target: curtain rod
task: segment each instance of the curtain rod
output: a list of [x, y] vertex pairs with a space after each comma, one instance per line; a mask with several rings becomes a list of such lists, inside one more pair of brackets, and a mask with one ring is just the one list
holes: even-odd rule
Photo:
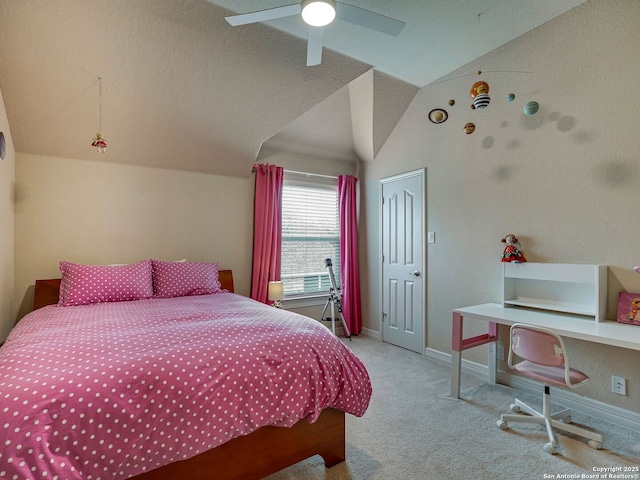
[[287, 170], [285, 168], [284, 172], [287, 173], [293, 174], [310, 177], [317, 177], [333, 179], [338, 179], [338, 176], [334, 176], [318, 174], [302, 172], [297, 171]]
[[[295, 174], [303, 176], [312, 177], [317, 177], [333, 179], [338, 179], [338, 176], [334, 176], [319, 174], [295, 171], [284, 169], [283, 171], [286, 173]], [[255, 167], [251, 169], [252, 174], [256, 172], [256, 169]]]

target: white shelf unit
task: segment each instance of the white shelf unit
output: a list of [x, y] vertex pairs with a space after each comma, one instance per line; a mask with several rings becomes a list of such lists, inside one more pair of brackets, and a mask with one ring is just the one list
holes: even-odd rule
[[545, 310], [583, 316], [587, 320], [602, 322], [606, 320], [607, 300], [607, 278], [608, 266], [602, 265], [535, 263], [526, 262], [522, 263], [503, 263], [503, 298], [502, 303], [503, 307], [519, 307]]

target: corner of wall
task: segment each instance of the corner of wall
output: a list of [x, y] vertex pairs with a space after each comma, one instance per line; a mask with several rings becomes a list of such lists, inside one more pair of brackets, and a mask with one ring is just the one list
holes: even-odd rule
[[3, 97], [0, 89], [0, 130], [4, 138], [4, 146], [2, 150], [4, 158], [0, 158], [0, 343], [4, 340], [13, 326], [15, 320], [13, 305], [14, 281], [14, 194], [15, 172], [15, 152], [10, 131], [9, 124]]

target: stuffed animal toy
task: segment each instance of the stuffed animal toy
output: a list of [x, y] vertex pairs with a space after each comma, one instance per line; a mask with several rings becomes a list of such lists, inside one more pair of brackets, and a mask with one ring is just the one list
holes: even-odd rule
[[518, 237], [514, 234], [510, 233], [500, 240], [506, 244], [506, 248], [505, 246], [502, 257], [502, 262], [508, 262], [519, 263], [526, 262], [524, 255], [520, 249]]

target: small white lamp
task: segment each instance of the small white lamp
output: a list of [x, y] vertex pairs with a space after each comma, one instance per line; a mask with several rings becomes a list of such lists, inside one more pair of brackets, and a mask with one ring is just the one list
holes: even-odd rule
[[336, 4], [335, 0], [304, 0], [302, 3], [302, 12], [301, 12], [303, 20], [309, 25], [318, 27], [327, 25], [335, 19], [336, 13]]
[[268, 300], [274, 301], [273, 306], [277, 308], [282, 308], [281, 302], [284, 298], [284, 294], [282, 281], [270, 281], [268, 287]]

